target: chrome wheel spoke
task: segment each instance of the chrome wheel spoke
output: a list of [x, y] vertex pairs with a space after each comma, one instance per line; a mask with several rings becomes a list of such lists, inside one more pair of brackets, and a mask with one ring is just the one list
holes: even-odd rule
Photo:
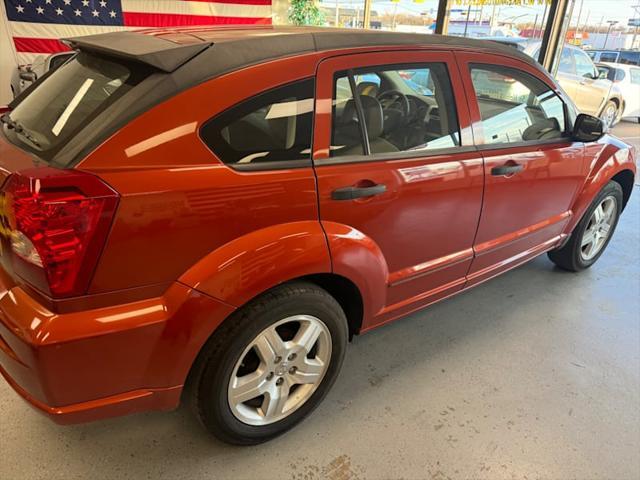
[[317, 382], [321, 377], [325, 369], [325, 363], [318, 359], [311, 359], [305, 358], [292, 376], [292, 380], [294, 384], [312, 384]]
[[585, 233], [582, 240], [582, 247], [592, 244], [595, 242], [595, 235], [593, 231], [589, 230], [585, 232]]
[[273, 385], [265, 394], [261, 409], [263, 414], [266, 419], [272, 419], [284, 413], [284, 408], [289, 396], [289, 386], [287, 382], [285, 382], [279, 386]]
[[255, 342], [255, 348], [262, 361], [268, 363], [273, 363], [277, 357], [282, 357], [285, 353], [286, 349], [283, 340], [274, 328], [270, 328], [262, 332]]
[[593, 214], [594, 216], [595, 223], [597, 224], [601, 223], [604, 217], [604, 213], [602, 204], [600, 204], [595, 210]]
[[319, 337], [322, 332], [322, 328], [318, 324], [314, 322], [303, 323], [300, 327], [300, 329], [293, 340], [294, 344], [300, 347], [308, 354], [312, 349]]
[[257, 371], [242, 377], [235, 378], [235, 385], [232, 383], [230, 396], [234, 404], [239, 404], [260, 396], [264, 394], [267, 388], [267, 383], [264, 372], [257, 370]]

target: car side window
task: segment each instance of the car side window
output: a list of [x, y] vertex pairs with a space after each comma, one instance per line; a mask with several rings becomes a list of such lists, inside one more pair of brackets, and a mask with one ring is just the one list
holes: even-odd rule
[[225, 164], [236, 165], [261, 165], [265, 168], [269, 168], [269, 162], [289, 162], [299, 160], [306, 160], [310, 162], [310, 154], [314, 101], [314, 81], [309, 79], [280, 87], [258, 95], [235, 106], [218, 115], [204, 124], [200, 131], [201, 138], [205, 143]]
[[604, 62], [611, 62], [615, 63], [617, 61], [618, 53], [616, 52], [601, 52], [599, 61]]
[[630, 74], [630, 82], [635, 85], [640, 85], [640, 68], [630, 68], [629, 72]]
[[516, 143], [526, 141], [543, 141], [562, 137], [566, 129], [565, 106], [559, 96], [542, 81], [530, 74], [514, 68], [495, 65], [471, 64], [470, 71], [480, 111], [485, 144], [508, 143]]
[[594, 65], [591, 59], [586, 54], [579, 50], [573, 50], [572, 52], [575, 59], [576, 70], [576, 74], [581, 77], [590, 78], [595, 78], [595, 70]]
[[576, 74], [575, 62], [572, 53], [571, 55], [571, 50], [566, 47], [562, 49], [559, 66], [558, 68], [559, 72], [570, 74]]
[[332, 137], [330, 156], [362, 155], [368, 146], [369, 154], [376, 155], [403, 152], [418, 152], [460, 146], [460, 135], [453, 94], [448, 72], [445, 63], [432, 63], [374, 67], [346, 72], [338, 72], [334, 79], [334, 91], [332, 117]]
[[618, 62], [623, 64], [640, 65], [640, 52], [636, 50], [634, 51], [620, 51]]

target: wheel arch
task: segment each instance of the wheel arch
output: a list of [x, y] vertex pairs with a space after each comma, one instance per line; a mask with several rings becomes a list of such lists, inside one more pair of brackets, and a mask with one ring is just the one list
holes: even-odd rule
[[634, 181], [635, 176], [633, 171], [629, 169], [624, 169], [615, 174], [611, 179], [620, 185], [622, 189], [623, 193], [623, 203], [622, 207], [623, 211], [626, 206], [631, 195], [633, 189]]

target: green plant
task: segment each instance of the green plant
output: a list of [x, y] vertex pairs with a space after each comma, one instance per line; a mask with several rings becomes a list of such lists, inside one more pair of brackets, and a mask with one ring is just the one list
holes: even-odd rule
[[295, 25], [322, 25], [325, 21], [324, 15], [320, 10], [314, 0], [291, 0], [291, 4], [288, 13], [289, 22]]

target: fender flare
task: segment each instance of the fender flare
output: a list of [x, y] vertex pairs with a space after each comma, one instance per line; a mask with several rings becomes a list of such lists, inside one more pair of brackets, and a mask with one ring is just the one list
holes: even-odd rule
[[[582, 217], [584, 213], [599, 191], [616, 175], [625, 170], [630, 170], [635, 176], [636, 172], [636, 168], [631, 147], [618, 140], [613, 137], [608, 136], [606, 143], [602, 144], [602, 148], [591, 160], [585, 159], [588, 163], [590, 160], [589, 173], [581, 189], [574, 200], [572, 207], [573, 214], [565, 229], [565, 233], [571, 233]], [[589, 155], [587, 148], [584, 155]]]
[[260, 294], [277, 285], [292, 279], [314, 274], [331, 272], [331, 262], [324, 233], [318, 221], [302, 221], [275, 225], [249, 233], [221, 246], [200, 260], [179, 278], [180, 282], [196, 290], [235, 307], [240, 307]]
[[389, 272], [386, 260], [380, 248], [374, 240], [358, 230], [344, 224], [323, 220], [322, 225], [326, 234], [332, 261], [333, 273], [343, 276], [353, 282], [360, 291], [363, 302], [363, 326], [380, 312], [386, 304]]

